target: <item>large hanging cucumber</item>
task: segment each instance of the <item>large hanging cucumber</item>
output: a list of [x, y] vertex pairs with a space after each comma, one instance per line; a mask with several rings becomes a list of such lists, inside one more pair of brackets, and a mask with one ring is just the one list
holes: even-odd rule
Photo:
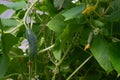
[[35, 34], [31, 29], [27, 29], [26, 32], [26, 38], [28, 41], [29, 45], [28, 52], [30, 57], [35, 57], [35, 56], [37, 53], [37, 38]]

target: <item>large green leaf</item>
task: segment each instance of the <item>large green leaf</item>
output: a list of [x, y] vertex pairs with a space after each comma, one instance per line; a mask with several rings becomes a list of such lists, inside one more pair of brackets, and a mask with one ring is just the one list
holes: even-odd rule
[[3, 53], [8, 53], [13, 46], [14, 45], [18, 42], [18, 38], [17, 38], [11, 34], [10, 33], [6, 33], [4, 34], [3, 34], [1, 38], [2, 42]]
[[60, 13], [56, 15], [53, 19], [48, 22], [47, 26], [52, 30], [58, 33], [61, 33], [64, 29], [66, 27], [66, 23], [64, 21], [64, 17], [60, 14], [62, 13]]
[[119, 21], [120, 19], [120, 14], [119, 16], [120, 12], [120, 8], [119, 10], [115, 11], [112, 13], [107, 17], [105, 18], [109, 21]]
[[93, 55], [103, 69], [105, 69], [108, 73], [113, 70], [109, 55], [109, 48], [108, 50], [109, 45], [105, 39], [103, 39], [105, 38], [100, 35], [96, 35], [98, 36], [95, 36], [93, 41], [91, 45], [91, 49], [90, 49]]
[[53, 19], [49, 21], [47, 25], [49, 28], [50, 29], [56, 32], [56, 37], [55, 46], [53, 50], [53, 54], [56, 60], [60, 60], [61, 56], [61, 44], [59, 38], [59, 37], [64, 30], [66, 26], [66, 23], [64, 21], [64, 17], [60, 14], [62, 13], [60, 13], [56, 15]]
[[81, 13], [84, 9], [85, 8], [85, 4], [81, 4], [80, 6], [77, 6], [70, 9], [66, 11], [62, 14], [65, 18], [65, 21], [71, 19], [75, 18], [76, 17], [81, 14]]
[[48, 11], [48, 12], [50, 15], [52, 17], [56, 15], [57, 11], [54, 6], [53, 1], [54, 0], [45, 0], [45, 6], [47, 7]]
[[16, 10], [18, 10], [26, 7], [26, 2], [25, 1], [22, 1], [13, 3], [12, 2], [10, 3], [8, 3], [3, 4], [9, 8]]
[[2, 78], [5, 74], [8, 68], [9, 58], [7, 54], [3, 54], [2, 57], [0, 54], [0, 78]]
[[117, 43], [112, 43], [109, 47], [109, 51], [110, 59], [115, 70], [120, 74], [120, 42], [115, 42]]

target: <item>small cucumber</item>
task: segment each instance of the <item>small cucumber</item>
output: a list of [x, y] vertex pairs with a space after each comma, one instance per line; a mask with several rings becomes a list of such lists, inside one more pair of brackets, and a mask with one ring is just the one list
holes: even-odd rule
[[29, 45], [28, 52], [30, 57], [35, 57], [35, 56], [37, 53], [37, 38], [35, 34], [31, 29], [27, 29], [26, 32], [26, 38], [28, 41]]
[[92, 30], [89, 34], [87, 42], [87, 45], [85, 45], [84, 50], [85, 51], [90, 48], [90, 45], [91, 43], [94, 35]]
[[92, 30], [89, 34], [87, 42], [89, 43], [87, 44], [91, 44], [91, 43], [94, 35]]
[[104, 25], [104, 23], [99, 20], [93, 20], [93, 24], [97, 27], [103, 27]]

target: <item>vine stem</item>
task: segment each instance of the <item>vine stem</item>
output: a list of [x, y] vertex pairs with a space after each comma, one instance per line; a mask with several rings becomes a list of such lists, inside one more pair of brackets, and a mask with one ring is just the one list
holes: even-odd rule
[[9, 31], [5, 32], [8, 33], [9, 33], [13, 32], [19, 28], [24, 24], [26, 29], [28, 29], [26, 22], [27, 15], [28, 15], [31, 9], [36, 3], [38, 0], [35, 0], [33, 4], [28, 8], [23, 18], [23, 20], [21, 20], [19, 24], [14, 28]]
[[52, 78], [52, 80], [55, 80], [55, 77], [57, 73], [58, 69], [60, 65], [63, 61], [68, 53], [72, 46], [72, 44], [68, 46], [70, 47], [67, 48], [67, 50], [60, 61], [57, 63], [56, 62], [56, 66], [54, 70], [53, 69], [54, 74]]
[[99, 15], [96, 11], [93, 11], [102, 21], [103, 17], [102, 19], [101, 15]]
[[[46, 48], [39, 51], [37, 55], [38, 55], [51, 49], [54, 47], [54, 44]], [[10, 54], [15, 55], [11, 57], [22, 57], [20, 58], [24, 57], [28, 57], [28, 55], [17, 55], [13, 53]]]
[[[70, 44], [67, 49], [65, 53], [58, 63], [55, 64], [56, 66], [53, 71], [54, 74], [53, 75], [52, 80], [55, 80], [56, 75], [59, 69], [59, 67], [65, 58], [72, 47], [72, 44]], [[77, 34], [76, 32], [74, 39], [73, 37], [73, 41], [76, 39], [77, 35]]]
[[[26, 29], [28, 30], [29, 28], [26, 23], [26, 19], [29, 13], [32, 8], [36, 3], [38, 0], [35, 0], [33, 4], [31, 4], [29, 8], [27, 10], [23, 18], [23, 23]], [[31, 78], [32, 71], [31, 64], [31, 60], [29, 56], [29, 59], [28, 64], [29, 62], [28, 67], [29, 75], [28, 79], [30, 80]]]
[[57, 65], [59, 66], [62, 62], [71, 48], [72, 47], [72, 43], [68, 48], [66, 52], [63, 56], [62, 58]]
[[4, 79], [6, 79], [12, 76], [19, 75], [19, 73], [15, 73], [8, 75], [3, 78]]
[[4, 32], [7, 33], [12, 33], [16, 31], [17, 29], [18, 31], [18, 27], [19, 28], [23, 25], [23, 21], [24, 20], [20, 21], [18, 25], [16, 27], [11, 29], [11, 30]]
[[29, 57], [28, 65], [28, 69], [29, 75], [28, 79], [30, 80], [31, 78], [31, 62]]
[[44, 52], [48, 50], [53, 48], [54, 46], [54, 44], [46, 48], [39, 51], [38, 54], [39, 56], [39, 54]]
[[24, 24], [26, 29], [28, 29], [26, 22], [26, 19], [29, 13], [32, 8], [36, 3], [38, 0], [35, 0], [33, 4], [28, 8], [24, 16], [23, 21]]
[[74, 75], [75, 75], [76, 72], [86, 63], [92, 58], [92, 55], [88, 57], [77, 69], [65, 80], [70, 80], [70, 78]]

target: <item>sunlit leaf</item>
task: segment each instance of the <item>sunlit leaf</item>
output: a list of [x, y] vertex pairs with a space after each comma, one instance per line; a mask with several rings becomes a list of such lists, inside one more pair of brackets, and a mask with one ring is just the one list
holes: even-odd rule
[[[5, 26], [13, 27], [17, 26], [19, 22], [17, 20], [11, 19], [1, 19], [2, 25]], [[7, 24], [6, 25], [6, 23], [7, 23]]]
[[47, 23], [47, 26], [52, 30], [58, 33], [61, 33], [64, 29], [66, 27], [66, 23], [64, 22], [64, 18], [61, 14], [60, 12], [59, 14], [58, 14], [51, 20]]
[[14, 2], [8, 3], [3, 4], [9, 8], [16, 10], [18, 10], [24, 8], [25, 8], [26, 4], [26, 2], [24, 1], [19, 1], [21, 2], [17, 2], [13, 3]]

